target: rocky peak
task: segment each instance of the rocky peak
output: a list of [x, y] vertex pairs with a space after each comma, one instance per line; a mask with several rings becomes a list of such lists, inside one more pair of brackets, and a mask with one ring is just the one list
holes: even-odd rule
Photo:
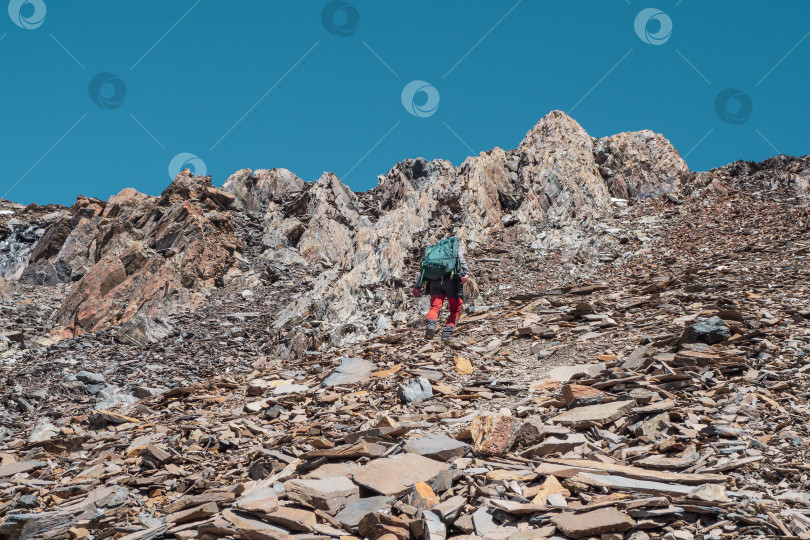
[[236, 199], [234, 208], [250, 212], [263, 212], [269, 205], [271, 201], [280, 202], [292, 196], [296, 196], [304, 190], [305, 182], [287, 169], [280, 168], [278, 169], [259, 169], [253, 172], [249, 169], [243, 169], [232, 174], [222, 186], [223, 190], [234, 194]]
[[637, 200], [647, 199], [676, 191], [691, 179], [692, 174], [678, 152], [664, 136], [648, 130], [622, 133], [594, 140], [595, 157], [599, 172], [605, 180], [612, 195], [617, 198]]
[[[24, 282], [55, 285], [74, 283], [57, 316], [69, 336], [125, 321], [137, 314], [162, 315], [181, 305], [198, 305], [211, 287], [241, 278], [254, 283], [260, 275], [295, 276], [299, 283], [298, 298], [282, 309], [274, 324], [279, 329], [304, 316], [326, 321], [321, 328], [334, 339], [344, 339], [350, 326], [358, 339], [368, 332], [370, 314], [383, 305], [385, 312], [375, 315], [375, 328], [386, 328], [386, 318], [407, 307], [395, 289], [408, 281], [423, 245], [442, 236], [458, 235], [470, 250], [497, 241], [540, 248], [572, 238], [588, 238], [595, 223], [614, 212], [611, 197], [642, 199], [673, 191], [690, 178], [687, 166], [665, 138], [648, 132], [629, 133], [593, 140], [577, 122], [559, 110], [542, 117], [514, 150], [493, 149], [468, 158], [457, 167], [445, 160], [405, 159], [379, 178], [379, 185], [366, 193], [355, 193], [332, 173], [324, 173], [316, 182], [305, 182], [287, 169], [238, 170], [218, 189], [205, 177], [183, 170], [157, 198], [127, 188], [106, 201], [81, 196], [69, 210], [54, 217], [15, 269]], [[300, 336], [292, 340], [303, 348], [309, 347]]]

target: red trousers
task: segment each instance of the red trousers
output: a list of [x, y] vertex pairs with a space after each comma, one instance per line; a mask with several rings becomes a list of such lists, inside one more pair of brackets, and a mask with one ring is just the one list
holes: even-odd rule
[[[450, 312], [445, 325], [455, 326], [460, 316], [462, 307], [462, 298], [447, 298]], [[428, 320], [436, 321], [443, 305], [446, 296], [442, 294], [430, 296], [430, 303], [431, 307], [427, 316]]]

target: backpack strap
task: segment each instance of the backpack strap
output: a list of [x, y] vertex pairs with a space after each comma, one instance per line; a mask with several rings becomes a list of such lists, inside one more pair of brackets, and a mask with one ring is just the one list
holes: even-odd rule
[[452, 242], [454, 257], [455, 269], [451, 274], [451, 278], [456, 272], [460, 272], [460, 260], [458, 255], [459, 241], [458, 237], [452, 237]]

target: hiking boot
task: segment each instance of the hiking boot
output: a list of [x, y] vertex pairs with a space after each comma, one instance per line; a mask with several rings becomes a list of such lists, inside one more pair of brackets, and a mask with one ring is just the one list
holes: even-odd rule
[[442, 336], [441, 336], [443, 341], [449, 341], [452, 337], [453, 332], [455, 327], [451, 326], [447, 325], [448, 326], [445, 326], [442, 332]]
[[425, 333], [425, 339], [427, 340], [431, 340], [434, 338], [436, 330], [434, 327], [427, 327]]

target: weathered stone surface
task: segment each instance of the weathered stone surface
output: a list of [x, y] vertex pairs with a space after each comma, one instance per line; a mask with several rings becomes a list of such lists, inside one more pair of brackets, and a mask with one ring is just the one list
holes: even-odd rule
[[224, 531], [226, 535], [233, 529], [241, 538], [268, 540], [294, 540], [294, 536], [284, 529], [280, 527], [270, 524], [249, 514], [229, 509], [224, 509], [221, 514], [224, 519], [227, 523], [223, 524], [227, 527]]
[[415, 403], [419, 403], [433, 396], [433, 392], [432, 387], [427, 379], [420, 377], [415, 377], [406, 383], [400, 385], [397, 389], [397, 395], [402, 402], [408, 404]]
[[690, 492], [687, 496], [687, 498], [712, 503], [726, 503], [731, 501], [727, 494], [725, 489], [722, 485], [714, 484], [706, 484], [699, 486]]
[[561, 382], [567, 382], [570, 380], [576, 375], [582, 374], [590, 377], [595, 377], [605, 370], [605, 363], [596, 363], [594, 364], [581, 364], [570, 366], [561, 366], [550, 370], [548, 376]]
[[354, 481], [360, 485], [381, 494], [391, 496], [399, 496], [405, 493], [417, 482], [431, 482], [439, 473], [450, 468], [447, 464], [411, 453], [406, 453], [389, 458], [377, 459], [359, 468], [354, 474]]
[[561, 389], [565, 403], [569, 407], [576, 405], [589, 405], [601, 403], [605, 397], [605, 393], [599, 390], [589, 386], [585, 386], [574, 384], [565, 384]]
[[374, 496], [356, 499], [348, 503], [335, 517], [340, 523], [351, 528], [357, 527], [363, 517], [371, 513], [380, 512], [389, 509], [396, 499], [386, 496]]
[[34, 460], [23, 461], [10, 463], [0, 466], [0, 478], [10, 477], [20, 473], [24, 473], [39, 469], [48, 466], [46, 462]]
[[542, 505], [546, 504], [550, 495], [561, 494], [568, 497], [570, 494], [569, 490], [564, 487], [555, 476], [549, 475], [543, 483], [532, 501], [533, 504]]
[[376, 512], [376, 513], [367, 514], [361, 521], [358, 526], [359, 533], [365, 538], [372, 540], [380, 540], [383, 536], [392, 535], [400, 540], [408, 540], [410, 537], [410, 532], [408, 522], [401, 518], [388, 514]]
[[504, 455], [515, 442], [521, 421], [511, 416], [497, 414], [499, 415], [482, 415], [475, 418], [472, 423], [471, 428], [475, 451], [485, 455]]
[[285, 482], [284, 486], [288, 497], [294, 500], [301, 501], [334, 515], [352, 501], [359, 497], [359, 489], [351, 480], [341, 477], [336, 478], [318, 479], [296, 479]]
[[158, 317], [153, 317], [140, 313], [125, 322], [120, 326], [115, 338], [122, 343], [136, 346], [143, 347], [165, 340], [174, 333], [173, 327], [165, 320]]
[[271, 486], [252, 490], [245, 493], [232, 504], [235, 509], [262, 516], [269, 514], [275, 511], [279, 508], [279, 502], [278, 497], [275, 491]]
[[680, 338], [680, 343], [699, 343], [714, 344], [729, 339], [730, 335], [730, 330], [723, 320], [716, 316], [700, 321], [686, 328]]
[[557, 453], [563, 454], [572, 450], [588, 442], [583, 433], [573, 433], [566, 435], [548, 437], [531, 451], [531, 456], [544, 456]]
[[439, 498], [430, 486], [424, 482], [416, 482], [409, 497], [409, 504], [418, 510], [428, 510], [439, 504]]
[[450, 461], [455, 458], [462, 456], [470, 445], [449, 437], [430, 433], [421, 437], [409, 440], [403, 450], [430, 458], [443, 461]]
[[470, 375], [474, 373], [474, 369], [470, 360], [464, 357], [460, 356], [456, 356], [454, 359], [455, 367], [456, 372], [462, 375]]
[[188, 306], [201, 302], [203, 290], [213, 287], [215, 278], [222, 276], [234, 264], [233, 254], [239, 245], [226, 209], [234, 197], [211, 186], [210, 177], [193, 177], [187, 170], [180, 173], [160, 197], [150, 197], [127, 188], [106, 202], [81, 196], [66, 214], [48, 228], [32, 252], [25, 272], [33, 279], [46, 268], [60, 268], [59, 281], [78, 280], [65, 299], [57, 315], [57, 322], [64, 327], [63, 335], [72, 336], [129, 320], [137, 314], [160, 316], [173, 311], [180, 302]]
[[316, 514], [308, 510], [290, 507], [280, 507], [276, 510], [272, 512], [263, 514], [263, 518], [272, 523], [293, 531], [302, 532], [310, 532], [314, 530], [318, 522]]
[[572, 538], [580, 538], [608, 533], [625, 532], [634, 526], [635, 522], [625, 514], [613, 508], [605, 508], [576, 514], [572, 512], [564, 512], [558, 516], [552, 518], [552, 522], [559, 531]]
[[49, 418], [43, 418], [38, 421], [29, 434], [28, 441], [29, 444], [34, 444], [47, 442], [53, 439], [61, 433], [61, 430], [51, 422]]
[[647, 130], [623, 133], [594, 140], [594, 154], [599, 172], [605, 180], [612, 196], [617, 198], [641, 200], [676, 191], [690, 180], [692, 175], [685, 162], [665, 137]]
[[552, 422], [569, 426], [575, 428], [593, 423], [598, 424], [604, 424], [612, 422], [618, 419], [634, 406], [636, 402], [629, 400], [579, 407], [564, 412], [552, 418]]
[[570, 428], [562, 426], [557, 426], [550, 424], [546, 424], [541, 416], [530, 416], [523, 419], [517, 435], [517, 441], [525, 447], [533, 446], [540, 442], [549, 436], [563, 436], [571, 432]]
[[375, 364], [367, 360], [356, 358], [345, 357], [340, 360], [340, 364], [331, 375], [322, 382], [322, 386], [327, 387], [357, 383], [367, 380], [376, 367]]

